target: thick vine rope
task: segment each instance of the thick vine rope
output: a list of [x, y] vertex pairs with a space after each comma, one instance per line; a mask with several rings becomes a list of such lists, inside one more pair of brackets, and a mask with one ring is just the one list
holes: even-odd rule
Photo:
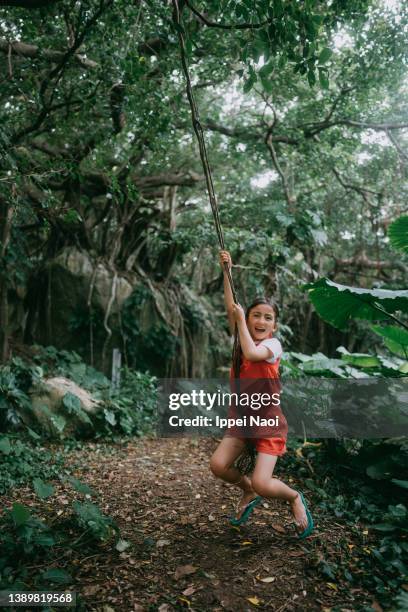
[[[200, 122], [198, 109], [195, 99], [187, 61], [184, 34], [184, 30], [181, 23], [181, 15], [178, 0], [172, 0], [173, 6], [173, 19], [177, 33], [179, 42], [182, 68], [186, 81], [186, 90], [191, 112], [192, 124], [198, 142], [200, 155], [205, 177], [208, 195], [214, 219], [215, 228], [221, 250], [225, 250], [225, 244], [213, 182], [202, 126]], [[238, 459], [237, 467], [241, 473], [246, 474], [250, 472], [254, 467], [256, 454], [253, 444], [246, 443], [246, 452]], [[241, 358], [241, 351], [238, 333], [237, 326], [235, 323], [234, 336], [234, 342], [232, 356], [234, 376], [238, 387], [238, 398], [239, 396], [239, 382]], [[231, 273], [227, 263], [223, 263], [225, 268], [235, 304], [238, 302], [236, 293]]]

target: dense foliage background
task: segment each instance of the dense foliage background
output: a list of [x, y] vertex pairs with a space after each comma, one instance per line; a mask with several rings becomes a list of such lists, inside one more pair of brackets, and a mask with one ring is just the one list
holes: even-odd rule
[[[59, 2], [28, 12], [21, 8], [3, 9], [1, 22], [2, 102], [1, 106], [2, 188], [2, 354], [7, 357], [7, 342], [37, 342], [76, 350], [107, 372], [113, 346], [120, 347], [128, 364], [157, 373], [203, 375], [226, 363], [221, 275], [217, 261], [217, 243], [207, 203], [201, 167], [191, 125], [170, 3]], [[300, 286], [321, 276], [355, 286], [397, 288], [406, 282], [406, 266], [389, 247], [386, 231], [389, 223], [405, 211], [406, 161], [404, 138], [406, 111], [406, 7], [391, 2], [333, 2], [329, 6], [311, 1], [303, 4], [224, 2], [185, 7], [182, 13], [192, 76], [208, 144], [226, 241], [237, 267], [234, 271], [242, 303], [249, 302], [256, 293], [272, 293], [282, 306], [282, 333], [287, 348], [333, 354], [339, 344], [359, 350], [375, 346], [376, 337], [353, 325], [341, 335], [319, 320]], [[164, 341], [167, 348], [164, 355], [157, 354]]]

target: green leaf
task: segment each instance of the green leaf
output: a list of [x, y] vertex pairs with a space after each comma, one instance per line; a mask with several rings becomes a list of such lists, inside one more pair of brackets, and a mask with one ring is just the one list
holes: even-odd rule
[[248, 93], [252, 88], [257, 80], [256, 75], [252, 74], [251, 75], [246, 81], [243, 87], [243, 91], [244, 93]]
[[392, 352], [403, 358], [408, 358], [408, 331], [401, 327], [393, 326], [381, 327], [383, 326], [372, 326], [371, 329], [378, 335], [384, 338], [386, 347]]
[[67, 408], [68, 412], [75, 415], [82, 421], [88, 424], [92, 425], [92, 421], [82, 407], [80, 399], [75, 395], [69, 392], [67, 392], [64, 396], [62, 401], [63, 405]]
[[31, 515], [29, 509], [25, 506], [19, 503], [14, 503], [12, 508], [11, 515], [16, 525], [17, 526], [21, 526], [26, 524], [30, 518]]
[[342, 360], [349, 364], [353, 366], [367, 368], [380, 367], [381, 363], [378, 357], [372, 355], [364, 354], [342, 354]]
[[389, 227], [387, 232], [392, 246], [397, 249], [408, 253], [408, 215], [400, 217], [393, 222]]
[[35, 432], [35, 431], [28, 427], [27, 426], [27, 431], [30, 436], [31, 437], [35, 440], [40, 440], [41, 438], [41, 436]]
[[50, 547], [54, 546], [56, 542], [55, 541], [52, 535], [45, 533], [41, 533], [37, 535], [36, 536], [35, 541], [37, 545], [38, 545], [46, 547]]
[[401, 373], [406, 374], [408, 374], [408, 361], [405, 361], [404, 363], [400, 365], [398, 369]]
[[0, 452], [4, 453], [6, 455], [10, 454], [11, 450], [11, 446], [10, 441], [8, 437], [1, 437], [0, 440]]
[[45, 581], [54, 583], [59, 584], [69, 584], [73, 582], [73, 579], [69, 573], [63, 570], [57, 568], [53, 568], [48, 570], [42, 574], [42, 579]]
[[397, 527], [394, 525], [387, 523], [383, 523], [381, 524], [377, 524], [371, 525], [371, 527], [379, 531], [386, 532], [390, 532], [395, 531]]
[[48, 497], [52, 496], [55, 492], [55, 491], [54, 487], [50, 484], [45, 482], [39, 478], [37, 478], [33, 480], [33, 485], [35, 492], [41, 499], [45, 499]]
[[391, 479], [391, 483], [392, 482], [400, 487], [407, 489], [408, 489], [408, 480]]
[[81, 408], [81, 402], [79, 398], [75, 395], [69, 392], [67, 392], [64, 396], [62, 401], [64, 406], [67, 408], [70, 413], [75, 413], [77, 410]]
[[258, 75], [262, 78], [268, 77], [273, 71], [275, 66], [273, 61], [271, 61], [262, 66], [262, 67], [259, 71]]
[[331, 49], [327, 47], [324, 47], [319, 56], [319, 64], [323, 64], [327, 62], [331, 57], [333, 53]]
[[179, 34], [185, 35], [185, 31], [182, 26], [178, 23], [173, 23], [174, 27]]
[[310, 283], [303, 286], [309, 292], [309, 296], [319, 315], [327, 322], [340, 329], [345, 329], [350, 319], [364, 319], [372, 321], [379, 320], [386, 320], [390, 318], [389, 314], [398, 311], [408, 313], [408, 290], [395, 291], [378, 289], [371, 290], [341, 285], [333, 282], [326, 278], [322, 278], [314, 283]]
[[66, 420], [60, 415], [54, 414], [46, 404], [39, 405], [40, 410], [45, 414], [60, 435], [64, 429], [66, 424]]
[[116, 419], [115, 413], [112, 410], [104, 409], [104, 415], [106, 420], [111, 426], [115, 426], [117, 422]]
[[277, 17], [279, 18], [283, 13], [285, 9], [284, 9], [283, 5], [282, 0], [273, 0], [273, 8], [275, 17]]
[[86, 484], [75, 478], [71, 476], [67, 478], [68, 481], [76, 491], [82, 494], [89, 495], [95, 495], [95, 491]]
[[398, 344], [408, 347], [408, 331], [401, 327], [393, 326], [388, 326], [384, 327], [380, 326], [372, 326], [371, 329], [377, 334], [384, 338], [389, 339]]
[[187, 38], [185, 41], [185, 45], [186, 53], [189, 58], [191, 58], [192, 52], [193, 47], [192, 42], [190, 38]]
[[319, 82], [322, 89], [329, 89], [329, 82], [328, 75], [327, 71], [321, 68], [320, 67], [318, 71], [319, 75]]
[[311, 236], [312, 235], [314, 240], [319, 246], [323, 246], [327, 244], [328, 240], [328, 238], [327, 234], [324, 230], [320, 229], [315, 229], [311, 228], [313, 229], [310, 229]]
[[376, 480], [380, 480], [387, 479], [392, 473], [392, 465], [389, 460], [385, 459], [384, 460], [370, 466], [366, 467], [366, 472], [369, 477]]
[[309, 69], [308, 74], [307, 72], [307, 77], [310, 87], [312, 87], [314, 86], [316, 82], [316, 78], [314, 69]]
[[268, 93], [272, 93], [273, 91], [273, 81], [265, 79], [266, 78], [261, 78], [261, 81], [263, 89]]

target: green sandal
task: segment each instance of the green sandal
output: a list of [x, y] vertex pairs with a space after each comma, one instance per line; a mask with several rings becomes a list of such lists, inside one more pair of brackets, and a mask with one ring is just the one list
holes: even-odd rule
[[253, 510], [261, 501], [262, 497], [258, 496], [246, 505], [240, 517], [237, 520], [234, 516], [229, 519], [230, 524], [234, 526], [238, 526], [244, 524], [248, 519], [250, 515]]
[[305, 509], [308, 522], [308, 524], [306, 528], [302, 533], [298, 534], [298, 539], [303, 539], [307, 537], [312, 533], [314, 528], [314, 524], [312, 516], [309, 510], [305, 499], [302, 492], [298, 491]]

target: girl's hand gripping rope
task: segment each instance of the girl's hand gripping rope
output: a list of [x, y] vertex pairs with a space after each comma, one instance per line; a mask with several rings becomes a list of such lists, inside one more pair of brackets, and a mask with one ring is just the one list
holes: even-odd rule
[[241, 323], [245, 323], [245, 313], [241, 305], [236, 303], [233, 304], [232, 312], [235, 320], [237, 324]]
[[224, 265], [226, 262], [230, 271], [232, 266], [232, 261], [231, 256], [229, 252], [225, 250], [220, 250], [219, 254], [221, 267], [225, 272], [225, 267]]

